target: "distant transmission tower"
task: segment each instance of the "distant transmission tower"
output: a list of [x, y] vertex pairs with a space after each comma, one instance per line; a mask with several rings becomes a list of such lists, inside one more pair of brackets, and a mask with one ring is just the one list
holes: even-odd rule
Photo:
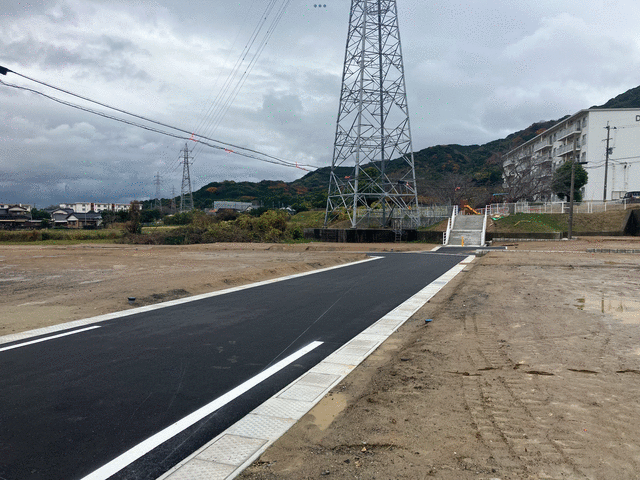
[[[396, 3], [396, 0], [352, 0], [339, 107], [324, 226], [341, 211], [348, 214], [352, 228], [359, 226], [396, 226], [401, 223], [417, 226], [419, 219], [415, 172]], [[390, 170], [388, 161], [398, 159]]]
[[160, 190], [161, 180], [159, 171], [157, 174], [154, 178], [154, 183], [156, 187], [156, 193], [155, 197], [154, 208], [161, 211]]
[[176, 212], [176, 205], [175, 196], [176, 198], [175, 191], [175, 187], [176, 186], [172, 187], [172, 191], [171, 204], [170, 209], [172, 214], [175, 214]]
[[189, 152], [187, 143], [185, 143], [183, 162], [183, 176], [182, 181], [181, 190], [180, 213], [193, 210], [193, 198], [192, 194], [189, 167]]

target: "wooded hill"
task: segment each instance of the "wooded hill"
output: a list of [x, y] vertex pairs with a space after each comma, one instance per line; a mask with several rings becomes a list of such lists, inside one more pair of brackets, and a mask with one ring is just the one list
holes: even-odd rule
[[[437, 145], [414, 152], [416, 178], [420, 200], [424, 203], [455, 204], [464, 201], [481, 206], [492, 202], [492, 195], [502, 191], [502, 170], [501, 155], [523, 142], [530, 140], [562, 119], [538, 122], [505, 138], [480, 145]], [[323, 167], [292, 182], [273, 181], [249, 182], [236, 182], [232, 181], [212, 182], [193, 193], [194, 206], [200, 209], [212, 207], [215, 200], [241, 201], [246, 202], [256, 201], [267, 207], [292, 206], [299, 209], [320, 208], [325, 207], [330, 171], [330, 167]], [[590, 108], [640, 108], [640, 85], [619, 95], [602, 105]], [[386, 171], [391, 179], [401, 176], [407, 164], [400, 160], [391, 160], [386, 167]], [[344, 167], [337, 172], [339, 176], [352, 174], [352, 168]], [[168, 205], [169, 200], [163, 199], [163, 205]], [[150, 200], [145, 207], [152, 208]]]

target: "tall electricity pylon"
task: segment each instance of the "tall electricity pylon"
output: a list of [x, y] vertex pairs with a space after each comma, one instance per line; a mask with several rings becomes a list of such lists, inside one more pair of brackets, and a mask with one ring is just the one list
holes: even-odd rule
[[161, 182], [160, 172], [157, 172], [157, 174], [154, 178], [154, 183], [156, 187], [156, 193], [154, 205], [154, 209], [161, 210], [160, 190]]
[[[324, 226], [339, 212], [347, 212], [352, 229], [359, 225], [393, 226], [400, 221], [416, 226], [419, 220], [418, 205], [413, 154], [396, 4], [396, 0], [352, 0], [339, 107]], [[390, 165], [388, 160], [398, 160]]]
[[183, 164], [183, 176], [182, 181], [181, 190], [180, 213], [193, 210], [193, 200], [189, 168], [189, 152], [187, 143], [185, 143], [184, 151]]

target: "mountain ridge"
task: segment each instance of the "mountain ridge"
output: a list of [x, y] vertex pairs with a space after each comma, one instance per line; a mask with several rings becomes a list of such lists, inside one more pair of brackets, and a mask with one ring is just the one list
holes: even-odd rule
[[[460, 186], [465, 186], [465, 202], [484, 204], [491, 200], [493, 194], [499, 193], [502, 186], [502, 168], [501, 155], [523, 142], [528, 141], [568, 116], [555, 120], [539, 121], [502, 139], [494, 140], [481, 145], [467, 145], [451, 144], [430, 146], [413, 153], [418, 191], [422, 203], [458, 203], [463, 198], [456, 198], [455, 192], [460, 190]], [[214, 200], [243, 201], [256, 201], [267, 207], [274, 207], [291, 205], [298, 209], [321, 208], [325, 206], [331, 167], [322, 167], [292, 182], [265, 180], [258, 182], [236, 182], [232, 181], [212, 182], [193, 192], [194, 206], [198, 208], [212, 208]], [[604, 103], [590, 108], [640, 108], [640, 86], [629, 89]], [[396, 158], [388, 163], [386, 169], [390, 178], [401, 174], [407, 163]], [[350, 175], [353, 167], [341, 167], [337, 174]]]

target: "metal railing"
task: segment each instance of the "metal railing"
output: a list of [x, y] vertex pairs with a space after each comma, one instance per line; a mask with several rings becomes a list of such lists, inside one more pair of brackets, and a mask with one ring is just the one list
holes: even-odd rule
[[557, 148], [556, 155], [559, 156], [575, 151], [579, 150], [582, 148], [576, 143], [570, 143], [572, 144], [563, 145]]
[[487, 209], [485, 209], [484, 215], [484, 219], [481, 237], [481, 241], [479, 245], [484, 246], [486, 242], [486, 235], [487, 215]]
[[443, 245], [447, 245], [449, 241], [450, 234], [455, 222], [456, 215], [458, 214], [459, 208], [456, 204], [452, 209], [451, 217], [449, 218], [447, 226], [447, 230], [443, 233]]
[[[489, 216], [514, 214], [518, 213], [537, 214], [554, 214], [569, 213], [570, 203], [567, 201], [563, 202], [526, 202], [495, 204], [487, 205], [484, 210]], [[574, 203], [574, 213], [598, 213], [619, 210], [626, 210], [628, 206], [627, 200], [623, 199], [618, 201], [586, 201], [579, 203]]]
[[539, 142], [534, 145], [533, 148], [534, 153], [544, 149], [550, 148], [552, 147], [552, 143], [549, 138], [545, 140]]
[[557, 133], [556, 141], [557, 140], [559, 141], [567, 137], [572, 135], [581, 133], [581, 128], [579, 124], [575, 124], [562, 130]]

